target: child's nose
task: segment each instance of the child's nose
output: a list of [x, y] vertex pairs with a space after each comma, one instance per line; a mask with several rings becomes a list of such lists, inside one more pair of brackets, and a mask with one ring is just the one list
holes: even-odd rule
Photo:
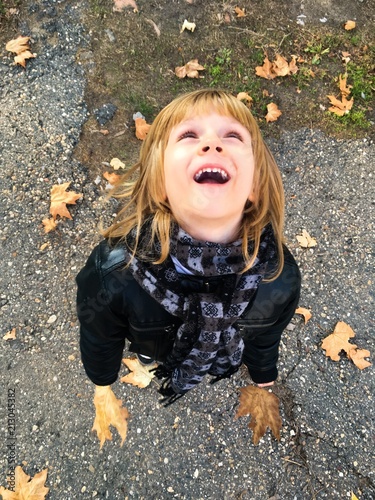
[[212, 150], [214, 149], [218, 152], [222, 152], [223, 150], [223, 148], [221, 146], [217, 145], [215, 147], [207, 145], [202, 148], [203, 153], [204, 152], [208, 152], [211, 148]]
[[223, 152], [223, 146], [221, 140], [218, 138], [209, 138], [211, 139], [206, 139], [202, 141], [201, 152], [206, 153], [210, 151], [215, 151], [219, 153]]

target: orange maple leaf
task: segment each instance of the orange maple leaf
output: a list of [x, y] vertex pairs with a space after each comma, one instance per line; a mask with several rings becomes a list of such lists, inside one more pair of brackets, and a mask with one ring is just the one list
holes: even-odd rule
[[95, 391], [94, 402], [96, 413], [92, 431], [96, 431], [100, 442], [100, 447], [101, 449], [106, 440], [112, 440], [112, 434], [109, 428], [111, 425], [115, 427], [122, 438], [121, 445], [122, 446], [126, 438], [127, 432], [127, 419], [129, 418], [129, 414], [126, 408], [122, 406], [122, 401], [116, 398], [110, 386], [96, 386]]
[[56, 229], [57, 225], [56, 221], [52, 218], [46, 218], [42, 220], [42, 225], [43, 223], [45, 233], [48, 233]]
[[370, 356], [370, 351], [369, 351], [365, 349], [356, 349], [354, 348], [349, 350], [348, 355], [349, 359], [351, 359], [356, 366], [361, 370], [371, 366], [370, 362], [364, 359]]
[[282, 57], [279, 53], [276, 57], [275, 61], [273, 63], [273, 72], [278, 76], [286, 76], [291, 73], [290, 72], [289, 65], [286, 59]]
[[113, 173], [108, 173], [110, 172], [106, 171], [103, 173], [103, 177], [112, 185], [115, 185], [119, 183], [121, 179], [121, 176], [117, 174]]
[[237, 15], [237, 17], [246, 17], [245, 10], [240, 8], [240, 7], [236, 6], [234, 10]]
[[255, 69], [256, 75], [267, 79], [273, 79], [277, 76], [273, 71], [273, 63], [270, 62], [267, 56], [266, 56], [264, 60], [264, 62], [263, 66], [257, 66]]
[[203, 66], [198, 63], [198, 59], [193, 59], [187, 63], [183, 66], [175, 68], [175, 73], [178, 78], [186, 78], [184, 77], [193, 78], [202, 78], [204, 77], [200, 76], [199, 71], [201, 71], [205, 69]]
[[81, 198], [84, 195], [73, 192], [66, 192], [66, 190], [69, 186], [71, 182], [69, 182], [58, 185], [54, 185], [51, 189], [51, 199], [50, 212], [54, 220], [58, 215], [61, 217], [66, 217], [72, 220], [72, 217], [68, 210], [66, 206], [68, 204], [75, 204], [77, 199]]
[[362, 349], [357, 349], [357, 345], [349, 342], [349, 338], [355, 337], [355, 333], [349, 325], [344, 322], [338, 322], [332, 334], [331, 334], [324, 339], [321, 345], [322, 349], [326, 350], [326, 355], [335, 361], [340, 361], [340, 352], [343, 350], [358, 368], [363, 369], [371, 365], [371, 363], [362, 358], [370, 356], [370, 352]]
[[339, 84], [340, 92], [342, 96], [347, 96], [351, 93], [352, 85], [347, 85], [347, 76], [346, 74], [344, 75], [339, 75]]
[[3, 337], [4, 340], [12, 340], [16, 339], [16, 328], [13, 328], [13, 329], [7, 332]]
[[263, 66], [257, 66], [255, 70], [256, 75], [266, 79], [273, 79], [278, 76], [283, 77], [291, 74], [295, 74], [298, 70], [298, 68], [296, 64], [297, 58], [296, 56], [292, 56], [292, 60], [289, 64], [285, 58], [278, 54], [274, 62], [270, 62], [267, 56], [265, 57]]
[[356, 22], [351, 20], [348, 20], [345, 24], [344, 26], [345, 30], [349, 31], [350, 30], [354, 29], [356, 26]]
[[339, 86], [341, 97], [341, 101], [337, 99], [334, 95], [328, 95], [327, 97], [330, 101], [333, 106], [330, 107], [329, 110], [339, 116], [343, 116], [344, 114], [348, 114], [352, 107], [354, 102], [353, 98], [349, 100], [347, 98], [351, 91], [352, 86], [347, 84], [347, 74], [343, 75], [339, 75]]
[[267, 112], [268, 110], [266, 117], [265, 117], [267, 122], [272, 122], [277, 120], [282, 113], [279, 109], [277, 105], [275, 103], [271, 103], [267, 105]]
[[302, 307], [298, 307], [295, 311], [295, 314], [300, 314], [304, 316], [305, 325], [309, 320], [310, 320], [312, 316], [311, 311], [307, 309]]
[[30, 39], [30, 37], [19, 36], [19, 37], [10, 41], [6, 45], [6, 50], [13, 52], [17, 54], [14, 58], [15, 64], [19, 64], [24, 67], [26, 66], [26, 60], [31, 58], [35, 58], [37, 56], [29, 51], [30, 48], [28, 43]]
[[49, 488], [45, 487], [44, 484], [47, 478], [48, 470], [46, 469], [38, 473], [30, 480], [30, 476], [27, 475], [19, 465], [15, 469], [15, 486], [13, 490], [8, 490], [1, 486], [0, 487], [0, 494], [4, 500], [22, 500], [26, 499], [35, 500], [44, 500], [49, 491]]
[[144, 140], [146, 137], [148, 132], [151, 125], [147, 123], [145, 119], [143, 118], [137, 118], [133, 121], [135, 121], [135, 133], [136, 137], [140, 140]]
[[127, 375], [121, 378], [119, 382], [127, 383], [140, 388], [144, 388], [148, 386], [155, 375], [150, 371], [156, 368], [157, 364], [155, 363], [151, 365], [144, 366], [135, 358], [127, 358], [122, 360], [123, 362], [131, 372]]
[[235, 419], [247, 415], [251, 415], [251, 419], [248, 427], [253, 430], [253, 441], [254, 445], [258, 444], [261, 438], [266, 432], [268, 426], [277, 440], [280, 440], [280, 433], [282, 422], [279, 412], [279, 400], [277, 396], [267, 390], [252, 386], [247, 386], [240, 389], [240, 405], [236, 414]]
[[253, 100], [253, 98], [246, 92], [239, 92], [236, 97], [237, 97], [237, 99], [242, 101], [246, 101], [248, 107], [251, 107]]
[[327, 97], [330, 101], [333, 106], [330, 107], [329, 110], [339, 116], [344, 116], [342, 115], [348, 114], [353, 105], [354, 101], [353, 98], [348, 101], [345, 96], [342, 96], [342, 100], [340, 101], [333, 95], [328, 95]]

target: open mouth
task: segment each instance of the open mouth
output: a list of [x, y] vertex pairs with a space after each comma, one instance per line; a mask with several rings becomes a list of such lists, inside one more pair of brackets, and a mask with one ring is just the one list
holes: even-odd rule
[[217, 184], [223, 184], [229, 181], [230, 177], [223, 169], [217, 168], [203, 168], [197, 172], [194, 176], [194, 181], [200, 184], [206, 183]]

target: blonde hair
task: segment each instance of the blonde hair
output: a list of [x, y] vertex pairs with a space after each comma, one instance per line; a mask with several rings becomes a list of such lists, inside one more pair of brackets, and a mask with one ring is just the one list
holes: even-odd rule
[[[155, 264], [163, 263], [169, 253], [171, 223], [175, 221], [174, 217], [165, 195], [164, 154], [172, 129], [196, 110], [201, 114], [214, 112], [234, 118], [248, 130], [251, 136], [255, 167], [254, 171], [253, 186], [254, 198], [244, 206], [243, 217], [239, 237], [242, 237], [242, 248], [246, 264], [244, 271], [248, 270], [253, 264], [259, 249], [261, 232], [268, 223], [272, 225], [277, 243], [279, 261], [273, 279], [279, 275], [283, 266], [283, 250], [284, 194], [280, 172], [272, 155], [262, 138], [258, 125], [248, 108], [238, 99], [225, 91], [209, 89], [203, 89], [179, 96], [164, 108], [156, 117], [141, 148], [139, 160], [125, 175], [123, 180], [113, 193], [115, 197], [128, 199], [116, 217], [113, 224], [103, 232], [104, 237], [111, 239], [125, 238], [132, 229], [136, 229], [135, 245], [132, 249], [133, 256], [137, 253], [142, 226], [146, 219], [151, 219], [151, 237], [149, 243], [150, 254], [155, 241], [160, 241], [161, 253]], [[248, 255], [248, 239], [254, 240], [254, 255]], [[131, 178], [138, 172], [138, 178], [132, 182]], [[142, 254], [146, 251], [142, 247]]]

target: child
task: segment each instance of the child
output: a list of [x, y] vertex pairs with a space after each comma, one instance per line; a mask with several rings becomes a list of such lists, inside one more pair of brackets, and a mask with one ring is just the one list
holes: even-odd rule
[[165, 380], [160, 391], [168, 405], [198, 384], [206, 374], [214, 376], [213, 381], [228, 377], [237, 371], [243, 361], [254, 382], [262, 387], [272, 385], [278, 374], [276, 365], [281, 334], [293, 315], [299, 298], [300, 275], [296, 262], [283, 244], [283, 221], [284, 199], [280, 173], [252, 115], [244, 104], [226, 92], [206, 89], [180, 96], [163, 109], [156, 118], [142, 146], [139, 160], [129, 172], [117, 190], [117, 195], [127, 200], [111, 227], [104, 232], [105, 239], [94, 249], [85, 266], [78, 275], [78, 315], [81, 325], [81, 354], [86, 373], [97, 386], [111, 385], [117, 379], [126, 338], [142, 363], [158, 361], [156, 374]]

